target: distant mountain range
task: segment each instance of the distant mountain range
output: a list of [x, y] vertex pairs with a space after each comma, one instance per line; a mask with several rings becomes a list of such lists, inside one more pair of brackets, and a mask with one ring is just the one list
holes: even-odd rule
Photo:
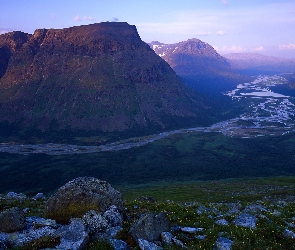
[[295, 73], [295, 59], [289, 59], [264, 55], [256, 53], [232, 53], [230, 54], [225, 54], [224, 56], [230, 64], [233, 69], [237, 70], [242, 73], [259, 74], [263, 74], [286, 73]]
[[[204, 118], [201, 114], [207, 107], [203, 99], [180, 79], [164, 60], [157, 56], [151, 48], [140, 39], [135, 26], [124, 23], [108, 22], [62, 29], [38, 29], [32, 35], [17, 31], [0, 35], [0, 122], [2, 134], [13, 128], [17, 131], [87, 131], [91, 132], [146, 131], [153, 129], [160, 130], [202, 123]], [[225, 68], [229, 66], [223, 58], [214, 54]], [[203, 68], [209, 67], [210, 58], [207, 59]], [[192, 43], [192, 52], [194, 50], [195, 39]]]

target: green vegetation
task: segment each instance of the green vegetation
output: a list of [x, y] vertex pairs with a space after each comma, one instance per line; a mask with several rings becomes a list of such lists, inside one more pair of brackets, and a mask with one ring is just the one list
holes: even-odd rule
[[[0, 193], [4, 194], [9, 191], [22, 192], [33, 195], [39, 192], [50, 193], [70, 180], [80, 176], [92, 176], [109, 182], [114, 186], [155, 184], [165, 182], [170, 185], [176, 182], [182, 182], [212, 180], [235, 178], [266, 177], [284, 175], [295, 175], [295, 160], [294, 147], [295, 141], [293, 133], [278, 137], [241, 138], [227, 137], [217, 133], [190, 133], [188, 134], [177, 134], [141, 147], [117, 151], [75, 155], [76, 154], [51, 156], [43, 154], [24, 155], [4, 153], [0, 153]], [[89, 144], [93, 144], [96, 139], [99, 145], [109, 138], [101, 137], [87, 138]], [[76, 138], [80, 142], [86, 138]]]
[[[179, 231], [174, 233], [178, 239], [185, 243], [189, 249], [213, 249], [213, 246], [220, 235], [234, 241], [232, 250], [265, 249], [295, 249], [295, 239], [283, 237], [284, 229], [289, 228], [294, 232], [295, 221], [291, 219], [295, 217], [295, 202], [294, 198], [295, 188], [295, 176], [282, 176], [280, 177], [238, 179], [211, 181], [187, 182], [189, 183], [162, 184], [138, 187], [139, 186], [129, 186], [121, 189], [125, 202], [127, 217], [130, 220], [125, 222], [123, 230], [118, 234], [116, 238], [126, 241], [135, 250], [140, 249], [135, 244], [128, 233], [129, 229], [142, 213], [152, 211], [158, 213], [162, 211], [166, 212], [173, 226], [179, 226], [205, 228], [195, 234], [186, 233]], [[239, 206], [239, 210], [241, 211], [248, 206], [254, 204], [267, 208], [266, 210], [258, 212], [256, 227], [252, 229], [233, 225], [231, 223], [227, 226], [215, 224], [216, 220], [223, 214], [223, 218], [230, 222], [235, 218], [234, 214], [226, 214], [230, 206]], [[10, 202], [2, 199], [0, 202], [1, 209], [15, 206], [26, 207], [30, 207], [30, 215], [42, 216], [42, 210], [45, 202], [38, 202], [30, 200]], [[45, 237], [27, 244], [22, 249], [39, 249], [34, 246], [40, 246], [47, 247], [57, 245], [59, 240], [56, 238]], [[87, 249], [112, 249], [110, 245], [107, 241], [100, 241], [94, 240], [89, 245]], [[205, 207], [207, 210], [201, 213], [197, 212], [200, 207]], [[166, 250], [179, 249], [171, 246], [163, 248]], [[206, 235], [205, 239], [201, 240], [196, 237]]]

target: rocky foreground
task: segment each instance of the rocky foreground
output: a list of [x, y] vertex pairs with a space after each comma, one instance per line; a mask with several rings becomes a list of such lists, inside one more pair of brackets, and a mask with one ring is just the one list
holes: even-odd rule
[[239, 201], [230, 202], [206, 203], [193, 202], [180, 204], [168, 200], [164, 203], [157, 203], [150, 197], [140, 197], [135, 201], [124, 203], [121, 193], [115, 189], [107, 182], [90, 177], [80, 177], [69, 182], [57, 190], [49, 199], [39, 192], [35, 197], [30, 198], [25, 195], [12, 192], [0, 197], [0, 249], [122, 249], [227, 249], [295, 249], [295, 196], [288, 195], [283, 198], [271, 197], [265, 197], [254, 202], [246, 203]]

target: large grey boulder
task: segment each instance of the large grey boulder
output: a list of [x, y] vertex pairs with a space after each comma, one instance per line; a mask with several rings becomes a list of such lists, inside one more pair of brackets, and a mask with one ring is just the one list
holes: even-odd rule
[[12, 208], [8, 209], [7, 209], [1, 212], [0, 215], [0, 232], [5, 232], [9, 233], [17, 231], [25, 228], [26, 224], [26, 218], [24, 213], [22, 209], [17, 207]]
[[171, 227], [169, 219], [166, 214], [167, 213], [162, 212], [157, 215], [153, 213], [147, 213], [142, 216], [138, 221], [136, 221], [129, 231], [130, 234], [134, 240], [138, 243], [138, 239], [140, 239], [150, 241], [156, 241], [160, 239], [160, 236], [162, 232], [169, 232]]
[[123, 205], [123, 201], [121, 193], [113, 188], [110, 184], [105, 181], [100, 180], [96, 178], [90, 177], [79, 177], [67, 183], [59, 189], [53, 196], [49, 198], [46, 204], [45, 211], [45, 217], [53, 219], [60, 223], [66, 223], [72, 218], [81, 218], [87, 211], [94, 210], [98, 212], [105, 212], [111, 205], [115, 205], [120, 213], [122, 213], [124, 208]]

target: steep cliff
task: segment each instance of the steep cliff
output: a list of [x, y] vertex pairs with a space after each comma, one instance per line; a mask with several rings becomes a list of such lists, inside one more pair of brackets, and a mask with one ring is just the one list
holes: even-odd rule
[[81, 131], [123, 131], [135, 129], [143, 130], [152, 128], [165, 129], [172, 127], [200, 123], [200, 114], [206, 107], [200, 97], [185, 85], [165, 61], [158, 57], [150, 47], [140, 39], [135, 26], [124, 23], [112, 23], [108, 22], [62, 29], [37, 29], [32, 36], [21, 32], [13, 32], [0, 36], [0, 62], [4, 65], [0, 81], [0, 124], [14, 125], [18, 128], [32, 128], [42, 131], [58, 131], [62, 130]]

